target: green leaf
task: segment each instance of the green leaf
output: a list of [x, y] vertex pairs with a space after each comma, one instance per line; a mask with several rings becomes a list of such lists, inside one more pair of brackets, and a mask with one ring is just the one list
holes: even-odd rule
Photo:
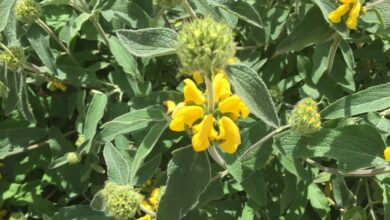
[[36, 120], [29, 102], [28, 97], [26, 79], [26, 77], [24, 73], [21, 73], [21, 81], [19, 85], [18, 101], [17, 106], [18, 110], [19, 110], [23, 117], [31, 123], [36, 123]]
[[197, 205], [197, 208], [201, 208], [208, 204], [208, 202], [213, 200], [217, 200], [223, 197], [224, 195], [223, 186], [221, 178], [219, 178], [215, 180], [210, 182], [207, 187], [205, 191], [203, 192], [199, 198], [199, 201]]
[[247, 2], [245, 1], [223, 0], [212, 0], [209, 4], [216, 6], [225, 10], [243, 20], [248, 23], [253, 25], [259, 28], [263, 28], [263, 24], [260, 16], [254, 7]]
[[48, 35], [37, 25], [33, 25], [28, 29], [27, 33], [27, 37], [32, 47], [42, 62], [53, 74], [58, 75], [57, 69], [54, 56], [51, 50], [50, 51], [49, 39], [49, 35]]
[[103, 154], [105, 160], [107, 165], [107, 173], [109, 181], [113, 182], [120, 185], [125, 185], [129, 183], [130, 170], [130, 166], [117, 149], [113, 146], [111, 142], [107, 142], [104, 147]]
[[258, 206], [263, 206], [267, 204], [267, 186], [266, 186], [263, 173], [261, 171], [258, 171], [254, 172], [241, 183], [241, 184], [248, 196], [248, 198], [256, 202]]
[[348, 30], [344, 22], [341, 22], [337, 24], [332, 24], [334, 23], [330, 22], [328, 18], [329, 14], [337, 8], [337, 3], [333, 1], [327, 1], [317, 0], [313, 0], [314, 3], [318, 6], [321, 11], [322, 12], [318, 12], [319, 15], [323, 14], [323, 20], [326, 22], [334, 29], [344, 38], [348, 37]]
[[278, 118], [274, 104], [265, 84], [256, 72], [244, 65], [238, 65], [231, 65], [227, 66], [227, 72], [231, 83], [235, 91], [249, 108], [251, 113], [273, 127], [279, 127], [279, 122]]
[[137, 65], [136, 61], [126, 48], [124, 48], [117, 38], [113, 36], [109, 38], [110, 50], [118, 64], [122, 67], [125, 72], [131, 75], [135, 78], [137, 79], [141, 79], [141, 77], [137, 69]]
[[379, 4], [376, 5], [375, 8], [376, 9], [379, 11], [383, 18], [384, 27], [386, 28], [390, 28], [390, 2], [388, 1], [384, 1]]
[[33, 143], [40, 140], [45, 137], [47, 133], [44, 129], [36, 128], [18, 128], [14, 129], [6, 129], [0, 131], [0, 159], [3, 159], [9, 155], [17, 154], [17, 153], [25, 151], [28, 146]]
[[133, 184], [135, 184], [134, 179], [134, 177], [144, 161], [153, 149], [153, 148], [156, 144], [158, 140], [169, 124], [166, 122], [159, 122], [154, 125], [149, 131], [144, 138], [137, 150], [137, 152], [132, 163], [130, 181]]
[[292, 31], [278, 46], [276, 50], [276, 54], [281, 54], [286, 53], [292, 51], [299, 51], [308, 46], [309, 45], [314, 44], [321, 43], [328, 40], [334, 32], [330, 27], [329, 29], [329, 23], [325, 22], [320, 12], [317, 8], [313, 8], [306, 14], [302, 22], [297, 25]]
[[2, 18], [0, 21], [0, 32], [1, 32], [6, 28], [8, 19], [12, 10], [11, 10], [16, 0], [0, 0], [0, 15]]
[[61, 220], [65, 219], [70, 220], [106, 220], [111, 219], [113, 218], [106, 217], [103, 212], [98, 212], [93, 210], [87, 205], [73, 205], [75, 206], [70, 206], [61, 208], [51, 219], [52, 220]]
[[157, 216], [158, 220], [169, 220], [182, 218], [191, 208], [195, 206], [198, 201], [200, 195], [205, 191], [207, 186], [209, 183], [211, 175], [210, 166], [206, 152], [196, 153], [190, 145], [189, 147], [179, 149], [174, 151], [172, 160], [168, 163], [168, 179], [165, 192], [160, 201]]
[[129, 133], [147, 128], [151, 123], [155, 122], [159, 122], [166, 121], [164, 114], [161, 109], [146, 108], [139, 110], [133, 111], [126, 114], [120, 116], [102, 125], [103, 130], [100, 134], [101, 139], [106, 142], [114, 139], [117, 135]]
[[383, 157], [383, 152], [385, 144], [381, 136], [375, 128], [367, 125], [355, 125], [334, 129], [324, 129], [314, 134], [306, 136], [301, 136], [293, 131], [275, 141], [275, 145], [283, 154], [290, 155], [296, 158], [305, 157], [325, 157], [332, 158], [338, 161], [339, 169], [346, 171], [350, 171], [358, 169], [373, 167], [382, 167], [388, 164]]
[[82, 26], [85, 22], [89, 20], [92, 15], [87, 13], [81, 13], [73, 22], [71, 26], [70, 27], [70, 37], [71, 39], [75, 37], [81, 29]]
[[369, 112], [382, 110], [390, 107], [390, 83], [380, 85], [371, 87], [348, 96], [342, 98], [331, 104], [321, 111], [321, 117], [328, 119], [332, 119], [348, 117], [360, 114]]
[[171, 29], [163, 28], [147, 28], [149, 29], [131, 30], [118, 30], [117, 33], [119, 40], [126, 49], [131, 53], [136, 56], [141, 57], [153, 57], [174, 54], [176, 50], [175, 47], [175, 41], [177, 37], [177, 33]]
[[85, 140], [89, 142], [85, 148], [86, 152], [89, 152], [94, 136], [95, 136], [97, 127], [99, 122], [103, 116], [104, 114], [105, 108], [107, 104], [107, 96], [104, 94], [98, 91], [92, 91], [93, 93], [93, 97], [86, 114], [84, 126], [84, 132]]
[[136, 109], [145, 108], [152, 105], [162, 105], [164, 101], [169, 100], [171, 100], [177, 103], [183, 100], [183, 93], [181, 93], [174, 91], [155, 91], [157, 92], [153, 92], [148, 95], [141, 96], [137, 96], [135, 97], [130, 100], [131, 106], [132, 107]]
[[324, 218], [326, 215], [330, 210], [330, 208], [328, 204], [328, 199], [317, 185], [318, 184], [313, 183], [309, 185], [308, 190], [308, 197], [311, 205], [316, 211], [319, 215], [320, 217]]
[[345, 182], [344, 177], [340, 176], [336, 176], [332, 181], [333, 196], [337, 205], [337, 207], [347, 209], [353, 206], [356, 202], [356, 198], [354, 194], [349, 190]]
[[217, 148], [219, 153], [224, 160], [226, 164], [226, 167], [229, 172], [230, 176], [231, 174], [235, 180], [239, 183], [241, 183], [243, 179], [243, 172], [242, 168], [241, 163], [237, 154], [230, 154], [223, 152], [218, 146]]

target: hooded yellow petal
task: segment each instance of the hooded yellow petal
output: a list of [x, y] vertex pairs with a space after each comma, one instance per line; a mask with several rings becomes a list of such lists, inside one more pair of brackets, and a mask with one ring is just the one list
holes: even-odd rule
[[195, 80], [196, 84], [199, 84], [203, 82], [203, 78], [201, 72], [199, 71], [194, 71], [193, 74], [193, 79]]
[[190, 79], [185, 79], [184, 82], [186, 84], [184, 88], [184, 102], [187, 104], [191, 104], [193, 103], [197, 105], [201, 105], [205, 102], [205, 98], [202, 93], [197, 87], [195, 83]]
[[241, 142], [241, 140], [239, 130], [237, 126], [233, 120], [228, 117], [224, 116], [219, 121], [219, 130], [220, 132], [218, 137], [217, 138], [223, 142], [219, 146], [226, 152], [230, 154], [236, 152], [238, 146]]
[[350, 15], [346, 21], [346, 26], [350, 29], [356, 29], [357, 23], [357, 18], [351, 16]]
[[233, 119], [237, 119], [240, 115], [245, 118], [246, 117], [249, 115], [249, 111], [248, 107], [244, 104], [238, 95], [234, 95], [227, 98], [219, 103], [218, 108], [221, 113], [228, 113], [232, 114], [230, 115]]
[[347, 4], [352, 4], [356, 3], [357, 0], [339, 0], [340, 3]]
[[229, 82], [228, 81], [223, 73], [219, 73], [215, 75], [213, 82], [214, 94], [214, 98], [215, 102], [217, 102], [225, 99], [231, 95], [231, 91]]
[[166, 107], [167, 109], [166, 113], [169, 114], [173, 112], [176, 107], [176, 103], [170, 100], [166, 100], [168, 101], [164, 101], [163, 103]]
[[354, 5], [350, 11], [349, 16], [352, 17], [358, 18], [360, 14], [361, 8], [361, 4], [359, 1], [355, 4]]
[[185, 106], [175, 111], [172, 115], [173, 120], [171, 122], [169, 126], [171, 130], [179, 132], [180, 131], [184, 131], [185, 129], [185, 125], [186, 125], [191, 128], [194, 122], [199, 119], [204, 115], [204, 111], [202, 107], [196, 106]]
[[138, 220], [152, 220], [152, 219], [151, 215], [147, 214], [139, 218], [136, 219]]
[[213, 133], [213, 126], [214, 118], [212, 114], [208, 114], [203, 120], [200, 124], [200, 128], [199, 126], [198, 131], [192, 138], [192, 143], [194, 150], [198, 152], [206, 150], [210, 145], [210, 141], [209, 138], [212, 137]]

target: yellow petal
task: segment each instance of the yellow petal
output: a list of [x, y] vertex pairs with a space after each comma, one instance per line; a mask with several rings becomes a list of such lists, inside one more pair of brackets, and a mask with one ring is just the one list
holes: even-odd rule
[[236, 152], [238, 146], [241, 142], [239, 130], [237, 126], [233, 120], [228, 117], [224, 116], [219, 121], [219, 129], [220, 133], [219, 134], [218, 139], [222, 141], [220, 145], [221, 148], [226, 152], [230, 154]]
[[352, 4], [356, 3], [357, 0], [339, 0], [340, 3], [347, 4]]
[[361, 3], [358, 1], [352, 8], [349, 14], [350, 17], [353, 17], [357, 19], [359, 17], [361, 8]]
[[197, 105], [201, 105], [205, 102], [205, 98], [202, 93], [197, 87], [194, 82], [190, 79], [185, 79], [184, 82], [186, 84], [184, 88], [184, 102], [187, 104], [191, 104], [193, 103]]
[[223, 73], [219, 73], [215, 75], [213, 82], [214, 94], [214, 98], [215, 102], [218, 102], [220, 100], [222, 100], [230, 96], [231, 94], [230, 85], [228, 81]]
[[176, 103], [170, 100], [166, 100], [168, 101], [164, 101], [163, 103], [166, 107], [167, 109], [166, 113], [169, 114], [173, 112], [176, 106]]
[[138, 220], [152, 220], [152, 219], [151, 215], [147, 214], [139, 218], [136, 219]]
[[385, 148], [384, 152], [384, 156], [386, 160], [386, 161], [390, 162], [390, 146], [389, 146]]
[[350, 5], [348, 4], [344, 4], [340, 6], [339, 6], [336, 10], [340, 17], [341, 16], [342, 16], [346, 14], [350, 9]]
[[341, 16], [339, 16], [339, 14], [334, 11], [332, 12], [328, 15], [328, 19], [333, 23], [339, 23], [341, 20]]
[[356, 29], [357, 23], [357, 18], [353, 17], [350, 16], [346, 21], [346, 26], [350, 29]]
[[248, 107], [244, 104], [238, 95], [234, 95], [227, 98], [219, 103], [218, 108], [221, 113], [228, 113], [232, 114], [230, 116], [234, 119], [236, 119], [241, 116], [240, 115], [245, 118], [246, 117], [249, 115], [249, 111]]
[[210, 145], [210, 141], [209, 139], [213, 134], [213, 126], [214, 118], [212, 114], [208, 114], [203, 120], [200, 124], [200, 126], [197, 133], [193, 135], [192, 139], [192, 143], [194, 150], [198, 152], [206, 150]]
[[194, 71], [193, 76], [194, 81], [195, 79], [196, 84], [199, 84], [203, 82], [203, 78], [202, 75], [200, 71]]
[[179, 132], [185, 130], [185, 125], [186, 125], [191, 128], [194, 122], [199, 119], [204, 115], [204, 109], [198, 106], [185, 106], [175, 111], [172, 115], [173, 119], [170, 124], [169, 126], [171, 130]]

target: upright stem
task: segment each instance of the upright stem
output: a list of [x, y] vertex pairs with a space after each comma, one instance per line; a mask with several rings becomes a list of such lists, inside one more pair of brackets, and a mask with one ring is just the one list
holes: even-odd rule
[[188, 2], [189, 1], [185, 0], [183, 2], [183, 6], [184, 8], [191, 17], [192, 19], [196, 19], [197, 17], [196, 13], [194, 11], [191, 6]]
[[36, 22], [36, 23], [44, 29], [57, 43], [64, 51], [67, 55], [68, 54], [72, 61], [75, 65], [81, 68], [80, 64], [78, 62], [73, 56], [70, 52], [68, 48], [69, 47], [66, 47], [56, 35], [41, 19], [37, 19]]
[[373, 220], [374, 220], [378, 219], [376, 218], [372, 203], [372, 199], [370, 193], [368, 180], [367, 178], [365, 179], [366, 191], [368, 201], [368, 205], [370, 210], [369, 211], [371, 216]]

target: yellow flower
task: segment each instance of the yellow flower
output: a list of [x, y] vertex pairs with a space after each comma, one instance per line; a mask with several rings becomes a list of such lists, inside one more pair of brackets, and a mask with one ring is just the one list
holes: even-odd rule
[[353, 17], [350, 16], [346, 21], [346, 24], [349, 29], [355, 29], [357, 25], [357, 18]]
[[219, 103], [218, 108], [218, 110], [222, 113], [228, 113], [232, 114], [230, 116], [235, 120], [240, 116], [242, 116], [244, 118], [245, 118], [249, 115], [249, 111], [248, 107], [244, 104], [238, 95], [233, 95]]
[[171, 130], [179, 132], [185, 130], [185, 125], [186, 125], [191, 128], [192, 127], [194, 122], [201, 118], [204, 114], [204, 110], [202, 107], [196, 106], [185, 106], [175, 111], [172, 116], [173, 120], [171, 122], [169, 126]]
[[384, 156], [386, 160], [386, 161], [390, 162], [390, 146], [387, 146], [384, 151]]
[[138, 220], [151, 220], [152, 219], [151, 215], [147, 214], [139, 218], [136, 219]]
[[213, 81], [214, 93], [214, 99], [216, 103], [221, 100], [223, 100], [230, 96], [231, 94], [230, 85], [224, 74], [225, 73], [219, 73], [217, 74], [216, 74]]
[[357, 2], [357, 0], [339, 0], [340, 3], [347, 4], [353, 4]]
[[361, 7], [361, 3], [358, 1], [352, 8], [349, 14], [350, 18], [352, 16], [356, 18], [358, 18], [360, 14]]
[[241, 142], [239, 130], [235, 122], [228, 117], [225, 116], [220, 119], [218, 123], [219, 127], [219, 134], [217, 138], [219, 140], [223, 141], [220, 145], [221, 148], [226, 152], [230, 154], [232, 154], [236, 151], [238, 146]]
[[166, 107], [167, 109], [166, 113], [169, 114], [173, 112], [176, 107], [176, 103], [170, 100], [166, 100], [168, 101], [164, 101], [163, 103]]
[[344, 4], [340, 6], [337, 9], [330, 13], [328, 17], [331, 22], [334, 23], [339, 23], [341, 21], [341, 17], [346, 14], [349, 10], [350, 9], [350, 5], [348, 4]]
[[184, 82], [186, 84], [184, 88], [184, 102], [187, 104], [191, 104], [193, 103], [197, 105], [201, 105], [205, 102], [205, 98], [201, 91], [197, 88], [196, 84], [190, 79], [185, 79]]
[[161, 190], [160, 188], [156, 188], [151, 192], [151, 196], [149, 197], [149, 201], [152, 206], [154, 210], [157, 210], [158, 205], [160, 200], [161, 194]]
[[194, 80], [195, 80], [196, 84], [199, 84], [203, 82], [203, 78], [202, 75], [200, 71], [194, 71], [192, 75]]
[[145, 197], [142, 197], [141, 202], [142, 205], [147, 209], [151, 211], [153, 211], [153, 207], [149, 204], [150, 203], [143, 198]]
[[202, 151], [206, 150], [210, 145], [210, 137], [212, 138], [214, 133], [213, 130], [214, 130], [213, 126], [214, 120], [214, 116], [213, 118], [212, 114], [208, 114], [199, 125], [200, 126], [197, 126], [195, 130], [197, 132], [193, 135], [192, 140], [192, 145], [195, 151], [199, 152]]

